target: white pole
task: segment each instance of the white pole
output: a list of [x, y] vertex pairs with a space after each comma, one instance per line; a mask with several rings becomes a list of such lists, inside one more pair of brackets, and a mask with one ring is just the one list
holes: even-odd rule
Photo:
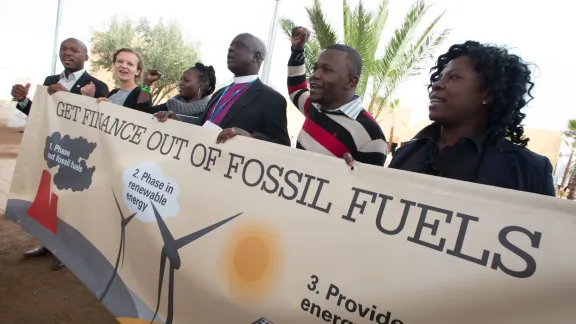
[[269, 77], [272, 58], [276, 35], [277, 28], [278, 24], [280, 7], [281, 0], [275, 0], [276, 2], [273, 16], [269, 34], [267, 46], [267, 54], [264, 62], [264, 66], [262, 74], [262, 79], [261, 77], [263, 83], [268, 84]]
[[55, 28], [54, 39], [53, 50], [53, 54], [52, 65], [51, 74], [54, 75], [56, 74], [56, 68], [58, 60], [59, 52], [59, 45], [58, 41], [59, 35], [59, 27], [60, 29], [62, 10], [63, 0], [58, 0], [57, 14]]

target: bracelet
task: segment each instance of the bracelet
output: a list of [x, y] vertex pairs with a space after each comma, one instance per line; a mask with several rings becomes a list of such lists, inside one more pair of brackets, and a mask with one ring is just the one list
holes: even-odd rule
[[142, 89], [140, 90], [147, 92], [147, 93], [151, 93], [150, 87], [144, 86], [140, 88]]

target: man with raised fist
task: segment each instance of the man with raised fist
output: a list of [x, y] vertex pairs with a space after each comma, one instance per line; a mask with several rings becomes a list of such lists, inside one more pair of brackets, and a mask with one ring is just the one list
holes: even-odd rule
[[[45, 79], [43, 86], [49, 86], [48, 91], [50, 95], [58, 91], [68, 91], [72, 93], [94, 97], [107, 97], [109, 90], [106, 84], [90, 75], [85, 71], [84, 66], [85, 62], [89, 59], [86, 45], [78, 39], [70, 38], [63, 41], [59, 51], [59, 55], [61, 62], [65, 69], [61, 74], [49, 76]], [[31, 100], [27, 97], [30, 86], [29, 82], [28, 84], [24, 85], [17, 84], [12, 87], [11, 95], [18, 101], [16, 108], [28, 115], [32, 104]]]
[[320, 54], [314, 65], [314, 71], [309, 78], [309, 86], [306, 78], [304, 49], [310, 35], [309, 31], [302, 27], [295, 27], [292, 31], [292, 52], [288, 65], [288, 91], [294, 104], [306, 117], [297, 141], [297, 148], [344, 159], [348, 165], [352, 167], [354, 161], [381, 166], [385, 165], [387, 146], [385, 137], [380, 127], [368, 111], [363, 108], [362, 99], [355, 94], [362, 70], [362, 59], [357, 51], [351, 47], [341, 44], [330, 45]]

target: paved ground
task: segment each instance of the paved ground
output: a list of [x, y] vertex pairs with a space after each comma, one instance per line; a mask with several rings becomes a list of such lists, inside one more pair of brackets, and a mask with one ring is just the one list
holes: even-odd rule
[[[70, 323], [83, 324], [112, 324], [117, 322], [114, 318], [76, 278], [68, 270], [52, 271], [50, 267], [53, 260], [49, 257], [36, 260], [22, 260], [21, 252], [33, 247], [38, 243], [11, 221], [0, 220], [0, 324], [66, 324]], [[11, 104], [4, 102], [0, 102], [0, 215], [4, 215], [6, 201], [19, 148], [20, 141], [22, 134], [18, 133], [18, 129], [7, 128], [6, 124], [11, 114]]]

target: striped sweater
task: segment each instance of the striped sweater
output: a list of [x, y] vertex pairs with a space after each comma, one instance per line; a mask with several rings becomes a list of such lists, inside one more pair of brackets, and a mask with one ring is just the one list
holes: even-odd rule
[[345, 153], [350, 153], [356, 161], [368, 164], [384, 166], [386, 158], [387, 146], [385, 137], [379, 125], [363, 107], [362, 100], [358, 97], [336, 110], [324, 110], [318, 104], [310, 102], [308, 85], [306, 77], [303, 51], [293, 50], [288, 65], [288, 91], [293, 104], [305, 115], [305, 120], [297, 140], [297, 148], [321, 154], [342, 158]]

